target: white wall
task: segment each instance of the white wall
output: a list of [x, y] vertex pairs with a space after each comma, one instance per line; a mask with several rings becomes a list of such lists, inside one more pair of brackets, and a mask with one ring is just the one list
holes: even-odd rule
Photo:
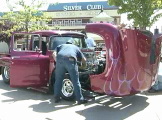
[[7, 43], [5, 42], [0, 42], [0, 53], [9, 53], [9, 48]]

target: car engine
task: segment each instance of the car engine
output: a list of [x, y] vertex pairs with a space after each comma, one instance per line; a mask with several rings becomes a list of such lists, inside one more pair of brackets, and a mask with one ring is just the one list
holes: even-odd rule
[[86, 89], [90, 88], [90, 80], [89, 75], [93, 75], [102, 73], [104, 71], [106, 63], [106, 57], [102, 55], [102, 51], [96, 51], [93, 49], [85, 48], [87, 49], [81, 49], [81, 50], [86, 58], [86, 67], [84, 68], [80, 68], [79, 66], [79, 78], [82, 85], [83, 90], [85, 87]]
[[87, 62], [86, 63], [86, 68], [79, 71], [81, 72], [85, 72], [89, 74], [98, 74], [103, 72], [105, 67], [106, 61], [105, 63], [106, 59], [105, 56], [102, 55], [102, 51], [96, 51], [93, 49], [86, 49], [82, 50], [83, 53], [86, 58]]

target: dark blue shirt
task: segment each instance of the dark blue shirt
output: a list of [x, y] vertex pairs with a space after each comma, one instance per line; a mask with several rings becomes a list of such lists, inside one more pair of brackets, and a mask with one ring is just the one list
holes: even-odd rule
[[59, 45], [56, 49], [57, 54], [58, 58], [60, 56], [72, 57], [76, 59], [76, 62], [79, 58], [81, 60], [84, 56], [82, 52], [80, 51], [79, 47], [75, 46], [77, 45], [69, 44], [61, 44], [63, 45]]

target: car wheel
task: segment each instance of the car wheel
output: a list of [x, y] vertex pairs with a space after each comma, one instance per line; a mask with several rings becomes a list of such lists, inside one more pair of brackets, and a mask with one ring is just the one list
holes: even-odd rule
[[74, 88], [73, 84], [69, 78], [65, 78], [63, 81], [61, 93], [63, 99], [69, 100], [73, 100], [74, 98]]
[[3, 81], [8, 84], [10, 83], [10, 75], [9, 70], [10, 70], [9, 66], [4, 66], [4, 68], [3, 66], [1, 70]]

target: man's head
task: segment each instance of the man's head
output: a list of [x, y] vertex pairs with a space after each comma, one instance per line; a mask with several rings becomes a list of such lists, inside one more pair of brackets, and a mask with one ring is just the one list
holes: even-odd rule
[[70, 39], [65, 43], [68, 44], [73, 44], [73, 40], [71, 39]]

